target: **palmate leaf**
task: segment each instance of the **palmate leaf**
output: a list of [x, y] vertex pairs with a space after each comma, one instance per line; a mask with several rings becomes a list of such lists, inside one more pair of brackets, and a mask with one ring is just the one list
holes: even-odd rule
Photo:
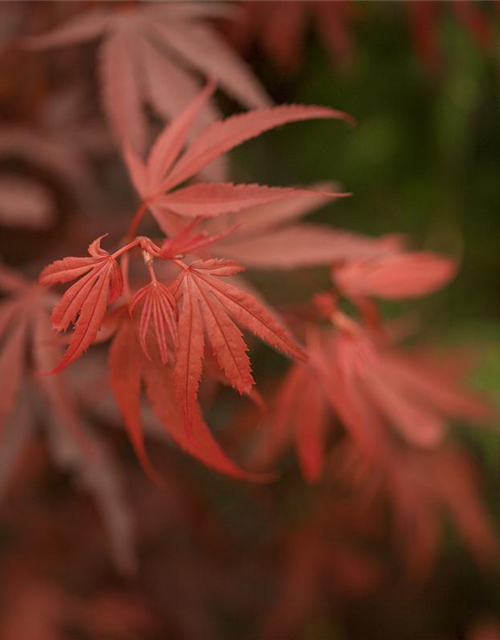
[[[182, 153], [187, 141], [189, 132], [199, 112], [214, 90], [214, 82], [209, 82], [207, 86], [190, 104], [157, 138], [145, 163], [129, 147], [125, 147], [124, 154], [132, 181], [143, 201], [149, 208], [164, 231], [169, 235], [172, 215], [211, 217], [244, 210], [256, 206], [311, 194], [307, 190], [249, 185], [236, 185], [228, 183], [199, 184], [175, 189], [232, 149], [270, 129], [295, 121], [323, 118], [331, 118], [352, 121], [348, 115], [332, 109], [322, 107], [295, 105], [256, 110], [229, 118], [211, 125], [195, 138], [191, 145]], [[323, 197], [341, 197], [347, 194], [327, 193]]]
[[192, 419], [197, 407], [196, 401], [201, 377], [205, 332], [219, 364], [232, 386], [242, 393], [249, 393], [254, 383], [247, 353], [247, 347], [234, 321], [250, 331], [272, 346], [295, 358], [306, 359], [305, 353], [295, 342], [281, 323], [253, 296], [218, 278], [238, 274], [243, 268], [231, 260], [194, 261], [179, 277], [174, 286], [175, 295], [183, 300], [179, 318], [179, 342], [176, 355], [175, 376], [176, 392], [188, 429], [192, 426]]
[[[231, 8], [217, 3], [184, 1], [131, 6], [124, 11], [121, 7], [83, 12], [49, 33], [25, 39], [26, 46], [33, 49], [42, 49], [71, 45], [101, 37], [99, 73], [103, 107], [119, 140], [130, 145], [138, 154], [143, 152], [148, 140], [148, 122], [143, 107], [148, 102], [160, 117], [170, 119], [179, 114], [195, 96], [199, 89], [199, 81], [196, 74], [215, 77], [222, 88], [242, 104], [250, 108], [267, 106], [272, 102], [252, 72], [215, 31], [206, 19], [231, 14]], [[216, 118], [216, 109], [206, 104], [199, 122], [205, 125]]]
[[147, 336], [150, 323], [153, 327], [160, 353], [161, 360], [165, 365], [169, 360], [169, 338], [173, 346], [177, 346], [177, 308], [175, 299], [167, 286], [160, 282], [154, 281], [138, 290], [131, 302], [129, 307], [131, 315], [139, 304], [142, 308], [139, 330], [139, 336], [142, 348], [147, 357], [151, 359], [147, 345]]
[[258, 109], [245, 113], [233, 116], [209, 126], [196, 138], [179, 160], [163, 185], [170, 189], [193, 176], [214, 159], [246, 141], [256, 137], [266, 131], [288, 123], [313, 119], [338, 119], [353, 123], [352, 117], [343, 112], [325, 107], [298, 105], [284, 105], [265, 109]]
[[490, 416], [490, 409], [484, 401], [466, 389], [462, 382], [464, 371], [446, 361], [434, 354], [411, 354], [381, 343], [371, 333], [355, 323], [345, 321], [345, 326], [326, 329], [310, 324], [305, 327], [308, 363], [293, 363], [279, 390], [266, 430], [251, 459], [261, 467], [268, 468], [291, 443], [295, 445], [304, 477], [309, 481], [316, 481], [324, 465], [326, 437], [335, 424], [342, 424], [351, 445], [365, 458], [382, 467], [399, 463], [398, 448], [402, 443], [421, 452], [432, 450], [441, 444], [451, 419], [464, 420], [479, 424]]
[[109, 358], [110, 383], [120, 412], [135, 450], [144, 469], [152, 479], [161, 484], [162, 479], [152, 465], [146, 452], [141, 423], [141, 387], [145, 386], [146, 394], [154, 413], [170, 436], [179, 447], [208, 466], [222, 473], [237, 478], [255, 481], [266, 481], [270, 476], [263, 474], [256, 474], [242, 470], [225, 455], [213, 437], [197, 406], [192, 413], [192, 426], [191, 435], [187, 434], [174, 389], [174, 376], [172, 367], [165, 365], [155, 357], [148, 359], [144, 354], [137, 338], [137, 328], [133, 320], [124, 317], [111, 346]]
[[100, 248], [101, 236], [88, 247], [90, 257], [70, 257], [59, 260], [46, 267], [42, 272], [39, 279], [41, 284], [49, 287], [59, 283], [65, 283], [78, 278], [80, 279], [67, 290], [52, 312], [53, 327], [58, 331], [65, 331], [74, 321], [75, 327], [68, 347], [63, 357], [52, 373], [57, 373], [80, 357], [95, 339], [105, 317], [107, 306], [116, 300], [121, 294], [123, 286], [121, 271], [115, 259], [106, 251]]
[[[487, 418], [490, 410], [488, 404], [465, 388], [459, 374], [446, 365], [436, 356], [426, 363], [416, 355], [378, 344], [368, 331], [358, 329], [341, 331], [326, 336], [325, 350], [329, 361], [323, 382], [334, 411], [336, 405], [340, 412], [341, 402], [349, 401], [353, 412], [351, 418], [343, 419], [348, 429], [359, 439], [361, 426], [364, 422], [366, 435], [369, 424], [374, 440], [378, 440], [377, 448], [372, 449], [381, 457], [381, 443], [390, 441], [383, 435], [391, 429], [412, 446], [430, 449], [443, 441], [450, 419], [460, 419], [479, 423]], [[342, 395], [335, 395], [334, 389], [342, 389]], [[356, 414], [362, 422], [356, 422]]]

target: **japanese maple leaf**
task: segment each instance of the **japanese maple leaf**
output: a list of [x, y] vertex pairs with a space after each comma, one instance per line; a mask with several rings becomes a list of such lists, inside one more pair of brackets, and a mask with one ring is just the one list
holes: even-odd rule
[[194, 262], [182, 272], [173, 286], [174, 293], [182, 299], [182, 307], [179, 315], [178, 338], [175, 371], [176, 392], [184, 417], [189, 428], [196, 405], [196, 401], [202, 370], [204, 346], [204, 334], [206, 333], [220, 367], [232, 385], [241, 393], [248, 393], [254, 383], [249, 359], [246, 353], [247, 347], [234, 320], [272, 346], [295, 358], [305, 359], [306, 355], [275, 317], [255, 297], [218, 278], [232, 276], [242, 271], [243, 267], [230, 260], [209, 260]]
[[75, 328], [64, 356], [52, 373], [57, 373], [80, 357], [94, 340], [102, 324], [108, 305], [117, 300], [121, 295], [123, 284], [120, 268], [113, 256], [99, 246], [103, 236], [92, 242], [88, 249], [90, 257], [69, 257], [54, 262], [43, 270], [39, 280], [42, 285], [49, 287], [59, 283], [66, 283], [78, 278], [78, 281], [67, 290], [52, 312], [52, 325], [58, 331], [66, 331], [71, 323], [75, 323]]
[[483, 51], [491, 51], [493, 43], [493, 32], [488, 17], [477, 7], [477, 3], [466, 0], [454, 0], [444, 3], [437, 3], [427, 0], [410, 1], [405, 5], [414, 45], [417, 53], [424, 67], [431, 72], [436, 72], [442, 65], [441, 53], [437, 41], [437, 35], [440, 18], [440, 12], [445, 8], [450, 9], [458, 20]]
[[[390, 425], [408, 442], [418, 447], [432, 448], [441, 442], [445, 434], [447, 419], [452, 418], [478, 421], [488, 416], [488, 406], [462, 387], [458, 374], [450, 369], [436, 357], [430, 361], [400, 351], [391, 345], [381, 344], [364, 329], [340, 316], [338, 330], [326, 335], [326, 352], [329, 358], [328, 369], [332, 384], [338, 383], [338, 388], [345, 391], [342, 397], [339, 393], [333, 404], [340, 412], [347, 403], [355, 414], [368, 421], [374, 433], [381, 430], [384, 425]], [[356, 432], [360, 427], [356, 419], [349, 419], [348, 423]]]
[[[178, 115], [198, 92], [199, 84], [195, 74], [200, 73], [204, 76], [213, 76], [229, 95], [248, 107], [262, 107], [271, 103], [259, 82], [247, 67], [209, 24], [206, 19], [228, 14], [228, 7], [210, 2], [168, 2], [111, 7], [83, 12], [52, 32], [28, 40], [28, 46], [39, 49], [74, 44], [101, 37], [99, 73], [103, 106], [111, 124], [120, 141], [129, 143], [136, 152], [143, 153], [148, 141], [148, 122], [142, 106], [148, 102], [158, 115], [168, 120]], [[204, 123], [215, 120], [216, 112], [212, 105], [204, 104]]]
[[[168, 434], [178, 446], [205, 464], [222, 473], [238, 478], [263, 481], [267, 476], [243, 471], [225, 455], [213, 437], [198, 408], [194, 407], [192, 413], [192, 430], [189, 437], [184, 426], [184, 421], [178, 405], [174, 388], [174, 373], [172, 367], [163, 363], [155, 356], [148, 358], [144, 353], [139, 342], [137, 328], [133, 319], [127, 318], [127, 314], [123, 314], [118, 330], [113, 340], [109, 355], [110, 384], [131, 441], [141, 463], [146, 471], [156, 482], [163, 482], [153, 467], [146, 452], [141, 421], [141, 387], [145, 386], [146, 394], [154, 413]], [[200, 339], [195, 333], [193, 334], [194, 350]], [[179, 339], [182, 340], [183, 330], [179, 331]]]
[[[214, 82], [209, 82], [207, 86], [188, 106], [181, 114], [168, 125], [156, 140], [145, 163], [129, 148], [124, 149], [131, 179], [143, 202], [143, 206], [138, 213], [138, 221], [148, 206], [166, 235], [174, 235], [179, 230], [176, 216], [209, 218], [240, 211], [258, 205], [296, 196], [306, 195], [306, 191], [256, 185], [235, 185], [231, 183], [200, 183], [176, 189], [180, 185], [196, 175], [214, 160], [244, 142], [280, 125], [296, 121], [323, 118], [333, 118], [353, 121], [348, 115], [332, 109], [314, 106], [292, 105], [256, 110], [231, 117], [216, 123], [203, 130], [182, 154], [188, 134], [198, 113], [214, 90]], [[329, 194], [335, 197], [346, 194]]]
[[138, 290], [131, 302], [129, 307], [131, 315], [138, 304], [142, 306], [139, 330], [139, 334], [141, 345], [145, 354], [150, 358], [147, 345], [147, 336], [151, 323], [155, 331], [156, 341], [160, 351], [161, 361], [165, 364], [169, 361], [168, 350], [168, 338], [176, 348], [177, 344], [177, 307], [175, 299], [167, 286], [155, 279], [154, 281]]
[[335, 283], [342, 293], [350, 297], [375, 297], [392, 300], [403, 299], [421, 296], [432, 293], [445, 286], [455, 275], [457, 267], [454, 259], [429, 252], [418, 251], [414, 252], [404, 252], [358, 260], [349, 260], [344, 263], [333, 267], [332, 274]]
[[252, 207], [241, 212], [203, 221], [203, 232], [212, 237], [219, 233], [221, 237], [210, 243], [210, 253], [215, 256], [234, 259], [252, 269], [290, 269], [316, 266], [390, 254], [399, 251], [400, 242], [397, 237], [385, 237], [374, 239], [341, 229], [333, 229], [325, 225], [301, 222], [301, 218], [327, 204], [332, 199], [324, 192], [338, 192], [338, 187], [331, 182], [308, 184], [308, 193], [295, 193], [278, 201]]
[[287, 2], [287, 11], [283, 12], [283, 5], [278, 1], [257, 2], [247, 1], [241, 3], [242, 10], [235, 24], [231, 24], [224, 30], [230, 40], [239, 50], [248, 51], [255, 39], [272, 64], [281, 70], [289, 73], [297, 70], [304, 58], [304, 46], [309, 23], [314, 20], [314, 25], [323, 44], [330, 54], [333, 61], [340, 67], [346, 67], [351, 63], [353, 55], [353, 44], [349, 26], [356, 16], [356, 8], [352, 2], [343, 0], [333, 2], [317, 0], [296, 0]]
[[447, 419], [454, 418], [477, 422], [488, 416], [489, 407], [460, 384], [458, 372], [445, 361], [436, 358], [429, 359], [402, 352], [389, 345], [382, 345], [353, 321], [340, 316], [337, 328], [326, 329], [310, 326], [307, 331], [307, 344], [308, 362], [293, 364], [279, 391], [267, 434], [252, 458], [268, 464], [276, 459], [290, 442], [295, 442], [302, 471], [308, 481], [316, 481], [323, 469], [328, 434], [332, 431], [334, 418], [340, 421], [354, 443], [368, 458], [381, 461], [390, 459], [392, 447], [397, 435], [410, 445], [424, 449], [432, 449], [439, 445], [445, 434]]

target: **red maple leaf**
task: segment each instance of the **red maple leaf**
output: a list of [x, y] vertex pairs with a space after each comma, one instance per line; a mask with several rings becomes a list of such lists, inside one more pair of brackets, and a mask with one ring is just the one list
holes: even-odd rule
[[199, 383], [201, 377], [204, 348], [204, 333], [206, 333], [219, 364], [231, 384], [241, 393], [249, 393], [254, 382], [251, 373], [250, 362], [246, 353], [247, 347], [232, 318], [274, 347], [293, 357], [305, 359], [305, 354], [275, 317], [252, 295], [218, 279], [239, 273], [243, 268], [235, 262], [227, 260], [195, 261], [182, 272], [174, 286], [174, 292], [182, 298], [182, 308], [179, 315], [179, 342], [176, 357], [175, 375], [177, 396], [188, 425], [195, 409]]
[[163, 483], [161, 478], [153, 467], [145, 450], [141, 419], [141, 387], [145, 386], [146, 394], [154, 413], [168, 434], [178, 446], [205, 464], [222, 473], [238, 478], [262, 481], [268, 478], [264, 475], [243, 471], [225, 455], [211, 434], [209, 427], [205, 423], [197, 406], [194, 406], [191, 414], [192, 422], [192, 432], [188, 435], [184, 427], [184, 421], [177, 402], [174, 387], [174, 372], [171, 366], [163, 364], [158, 358], [146, 358], [137, 337], [137, 329], [133, 321], [124, 314], [111, 346], [109, 358], [110, 384], [130, 438], [143, 467], [156, 482]]
[[[130, 148], [125, 147], [124, 152], [131, 179], [143, 202], [129, 235], [133, 234], [138, 223], [147, 208], [151, 210], [162, 230], [168, 235], [175, 234], [179, 231], [176, 216], [209, 218], [244, 210], [260, 204], [270, 203], [294, 196], [300, 197], [310, 193], [306, 191], [257, 185], [235, 185], [231, 183], [200, 183], [176, 189], [179, 185], [192, 178], [216, 159], [242, 143], [280, 125], [297, 121], [321, 118], [334, 118], [352, 122], [352, 118], [346, 114], [329, 108], [299, 105], [289, 105], [257, 110], [231, 117], [207, 127], [193, 141], [185, 152], [181, 154], [196, 116], [214, 90], [214, 85], [211, 81], [182, 113], [167, 126], [154, 143], [145, 164]], [[326, 196], [339, 197], [347, 194], [322, 194]]]
[[70, 257], [59, 260], [46, 267], [40, 275], [40, 284], [49, 287], [59, 283], [66, 283], [78, 278], [78, 281], [67, 290], [52, 312], [52, 325], [58, 331], [65, 331], [71, 323], [75, 323], [75, 329], [63, 358], [52, 373], [57, 373], [80, 357], [94, 340], [101, 326], [106, 313], [107, 306], [119, 298], [122, 292], [123, 284], [120, 268], [114, 257], [99, 246], [103, 236], [93, 242], [88, 249], [90, 257]]
[[156, 341], [160, 352], [161, 360], [165, 365], [169, 360], [168, 352], [169, 348], [168, 339], [172, 341], [174, 347], [177, 347], [177, 307], [175, 299], [168, 287], [155, 278], [150, 284], [143, 287], [137, 291], [129, 306], [131, 314], [140, 303], [142, 308], [139, 331], [140, 342], [145, 354], [150, 357], [147, 346], [147, 335], [151, 322], [156, 336]]
[[308, 362], [293, 364], [281, 386], [269, 424], [269, 428], [254, 455], [254, 460], [269, 464], [277, 458], [290, 441], [295, 442], [303, 475], [310, 481], [317, 480], [323, 469], [328, 436], [334, 426], [333, 417], [338, 419], [352, 440], [368, 459], [386, 461], [392, 458], [392, 448], [399, 435], [411, 446], [430, 450], [441, 443], [445, 433], [448, 419], [453, 418], [479, 421], [490, 415], [488, 406], [461, 386], [457, 371], [436, 357], [432, 358], [405, 353], [380, 340], [336, 310], [333, 320], [337, 328], [322, 329], [312, 325], [306, 327]]
[[[27, 46], [37, 49], [70, 45], [101, 37], [99, 72], [103, 106], [111, 124], [120, 141], [127, 141], [137, 152], [142, 153], [148, 142], [148, 122], [142, 106], [146, 103], [152, 105], [157, 114], [168, 120], [178, 115], [194, 97], [199, 89], [199, 82], [193, 72], [215, 77], [222, 88], [247, 107], [263, 107], [271, 102], [258, 80], [210, 25], [206, 19], [228, 14], [228, 8], [214, 3], [185, 2], [184, 1], [133, 6], [83, 12], [50, 33], [25, 39]], [[203, 124], [215, 120], [217, 113], [213, 106], [205, 105]]]

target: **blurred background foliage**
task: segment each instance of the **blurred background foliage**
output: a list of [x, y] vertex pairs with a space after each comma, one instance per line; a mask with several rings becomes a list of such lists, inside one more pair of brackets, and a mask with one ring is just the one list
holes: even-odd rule
[[[425, 337], [446, 346], [468, 343], [479, 357], [471, 382], [500, 405], [500, 16], [493, 2], [476, 2], [491, 18], [496, 43], [490, 56], [479, 50], [467, 32], [451, 13], [443, 12], [437, 35], [443, 58], [442, 68], [434, 75], [423, 67], [411, 43], [403, 2], [360, 2], [355, 28], [355, 54], [351, 65], [346, 70], [336, 70], [319, 40], [310, 32], [305, 61], [299, 72], [287, 76], [279, 73], [255, 50], [250, 61], [276, 102], [300, 102], [329, 105], [353, 114], [358, 124], [352, 128], [321, 121], [269, 133], [234, 153], [240, 174], [271, 184], [289, 184], [336, 179], [354, 196], [326, 207], [311, 217], [315, 220], [374, 236], [395, 232], [409, 234], [416, 246], [458, 255], [462, 264], [456, 281], [444, 291], [413, 304], [386, 307], [389, 315], [419, 309]], [[357, 602], [337, 630], [319, 619], [302, 640], [333, 640], [343, 638], [340, 627], [350, 628], [349, 638], [384, 640], [424, 640], [450, 637], [465, 638], [470, 622], [487, 613], [500, 617], [500, 580], [498, 575], [481, 576], [450, 534], [445, 551], [432, 581], [421, 594], [398, 588], [371, 602], [362, 612]], [[451, 437], [465, 443], [478, 458], [484, 471], [484, 488], [500, 531], [500, 434], [493, 432], [457, 428]], [[328, 285], [321, 275], [309, 272], [301, 277], [296, 274], [283, 294], [283, 301], [307, 296], [313, 277], [319, 287]], [[258, 285], [270, 292], [275, 290], [275, 275], [261, 274]]]
[[[442, 68], [433, 75], [423, 67], [412, 45], [404, 2], [360, 2], [353, 30], [355, 49], [351, 66], [337, 70], [312, 30], [308, 34], [305, 60], [296, 74], [280, 74], [258, 50], [253, 50], [249, 62], [277, 103], [299, 102], [329, 105], [353, 114], [357, 120], [355, 128], [325, 120], [288, 126], [251, 141], [233, 153], [235, 180], [281, 185], [306, 183], [321, 180], [338, 180], [353, 196], [321, 209], [310, 218], [323, 223], [372, 235], [408, 233], [414, 245], [459, 256], [462, 265], [456, 281], [447, 289], [415, 303], [386, 305], [388, 318], [404, 314], [417, 319], [419, 338], [446, 346], [470, 344], [478, 362], [471, 381], [500, 407], [500, 14], [494, 2], [475, 2], [490, 16], [496, 44], [489, 55], [479, 49], [451, 11], [442, 11], [437, 35], [443, 59]], [[500, 576], [498, 570], [482, 574], [451, 529], [432, 579], [422, 587], [403, 583], [395, 567], [392, 585], [363, 601], [337, 602], [309, 620], [300, 640], [493, 640], [494, 636], [471, 635], [471, 630], [482, 617], [500, 620]], [[251, 544], [259, 549], [276, 531], [266, 531], [253, 504], [256, 496], [259, 506], [282, 502], [283, 514], [271, 515], [275, 528], [292, 519], [313, 492], [287, 467], [284, 480], [292, 487], [286, 494], [280, 483], [267, 487], [237, 487], [191, 460], [166, 455], [166, 465], [180, 473], [183, 496], [189, 491], [187, 479], [199, 489], [203, 499], [231, 531], [240, 547], [221, 551], [235, 580], [241, 576], [247, 590], [258, 593], [259, 582], [252, 583], [252, 569], [230, 563]], [[500, 433], [458, 425], [449, 436], [465, 445], [478, 460], [484, 473], [481, 486], [500, 534]], [[308, 299], [312, 293], [330, 286], [326, 269], [289, 274], [252, 273], [262, 292], [277, 303]], [[176, 579], [154, 558], [139, 576], [147, 592], [154, 571], [160, 571], [166, 604], [177, 604]], [[182, 521], [171, 545], [174, 560], [183, 544], [194, 561], [194, 576], [202, 582], [204, 565], [196, 564], [197, 542], [187, 536]], [[262, 349], [255, 364], [256, 376], [287, 364]], [[107, 179], [119, 196], [131, 194], [123, 171], [114, 181]], [[248, 629], [229, 618], [226, 637], [248, 637]], [[167, 542], [172, 522], [154, 523]], [[145, 482], [137, 496], [137, 503], [155, 492]], [[122, 453], [136, 464], [124, 437]], [[56, 492], [53, 485], [46, 490], [53, 503]], [[211, 424], [224, 422], [224, 409]], [[89, 55], [88, 75], [94, 62]]]

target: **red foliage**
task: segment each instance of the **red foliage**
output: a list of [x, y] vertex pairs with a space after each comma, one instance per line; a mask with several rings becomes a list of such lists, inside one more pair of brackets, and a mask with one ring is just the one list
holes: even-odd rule
[[[299, 188], [232, 183], [228, 177], [226, 154], [244, 142], [285, 124], [316, 119], [354, 121], [348, 114], [325, 106], [273, 105], [258, 80], [209, 23], [218, 16], [231, 22], [233, 39], [246, 47], [256, 35], [277, 66], [290, 71], [300, 63], [310, 18], [336, 62], [345, 67], [354, 55], [350, 28], [358, 13], [353, 2], [290, 2], [244, 3], [243, 11], [213, 2], [125, 3], [56, 3], [49, 9], [36, 3], [0, 5], [0, 53], [14, 57], [0, 100], [25, 105], [14, 126], [1, 127], [0, 224], [34, 234], [35, 242], [20, 242], [19, 270], [0, 264], [0, 498], [6, 502], [1, 527], [0, 564], [7, 577], [0, 598], [0, 640], [85, 638], [219, 640], [227, 629], [282, 640], [308, 636], [308, 623], [346, 601], [359, 601], [391, 583], [388, 558], [403, 568], [401, 584], [415, 586], [430, 575], [439, 554], [443, 515], [448, 516], [481, 568], [496, 567], [500, 551], [473, 457], [445, 440], [453, 419], [483, 424], [492, 413], [487, 403], [466, 388], [462, 380], [468, 369], [454, 353], [401, 346], [377, 299], [396, 301], [433, 294], [456, 276], [457, 260], [428, 251], [406, 250], [402, 236], [368, 237], [301, 219], [329, 202], [350, 195], [332, 180]], [[315, 267], [330, 289], [321, 293], [307, 290], [309, 302], [278, 308], [266, 301], [254, 283], [266, 284], [270, 299], [277, 279], [242, 275], [245, 270], [278, 271], [295, 286], [294, 269]], [[98, 38], [100, 100], [122, 153], [114, 159], [112, 143], [92, 113], [82, 114], [83, 96], [92, 93], [91, 67], [74, 91], [59, 91], [87, 54], [79, 45]], [[420, 52], [434, 65], [438, 54], [432, 35], [440, 8], [425, 2], [408, 5]], [[90, 494], [107, 529], [114, 566], [134, 583], [121, 580], [111, 569], [93, 506], [79, 495], [69, 500], [64, 482], [67, 472]], [[491, 35], [479, 9], [459, 0], [450, 7], [485, 48]], [[251, 111], [220, 118], [212, 100], [217, 85]], [[289, 364], [259, 359], [253, 336], [290, 358]], [[135, 213], [122, 214], [127, 193], [123, 159], [140, 202]], [[120, 446], [124, 434], [104, 427], [122, 424], [143, 469], [136, 469]], [[472, 628], [472, 640], [497, 637], [495, 625]], [[41, 65], [29, 87], [14, 70]], [[291, 444], [296, 448], [301, 474], [296, 474], [285, 455]], [[89, 170], [95, 155], [103, 169], [102, 181]], [[16, 174], [19, 159], [37, 168]], [[153, 141], [156, 120], [169, 121]], [[65, 45], [68, 57], [44, 52]], [[241, 483], [213, 477], [212, 469]], [[97, 215], [84, 217], [74, 204]]]
[[75, 330], [71, 338], [69, 346], [62, 360], [52, 373], [56, 373], [80, 357], [95, 339], [105, 317], [107, 306], [117, 300], [122, 295], [123, 281], [119, 266], [114, 257], [100, 247], [101, 238], [97, 238], [88, 248], [91, 258], [67, 258], [55, 262], [43, 270], [40, 276], [40, 283], [45, 286], [52, 286], [58, 283], [66, 283], [80, 277], [79, 281], [70, 287], [52, 311], [52, 326], [58, 331], [66, 331], [71, 323], [75, 323]]

